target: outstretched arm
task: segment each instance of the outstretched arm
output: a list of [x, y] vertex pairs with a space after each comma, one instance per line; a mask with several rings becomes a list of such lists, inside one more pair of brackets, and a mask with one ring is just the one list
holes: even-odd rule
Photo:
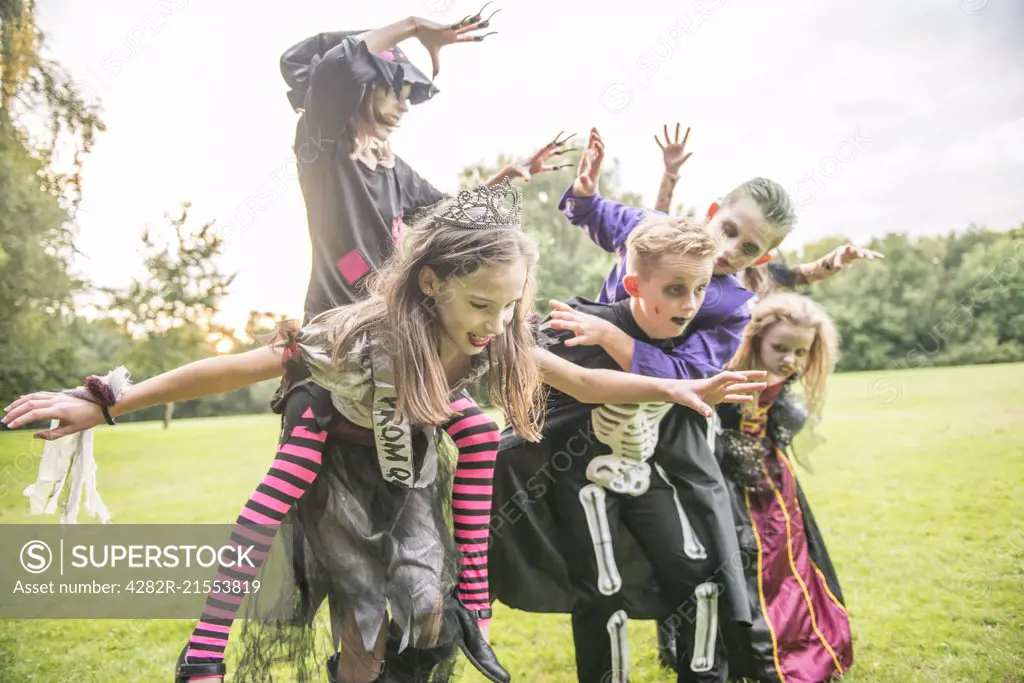
[[[110, 415], [115, 417], [156, 405], [189, 400], [236, 390], [264, 380], [278, 377], [282, 374], [281, 351], [270, 347], [263, 347], [245, 353], [208, 358], [185, 365], [127, 388], [117, 404], [109, 408]], [[8, 406], [2, 421], [11, 430], [35, 421], [57, 419], [62, 422], [59, 428], [37, 432], [35, 436], [48, 440], [75, 433], [105, 422], [99, 405], [62, 393], [38, 392], [21, 397]]]
[[512, 179], [521, 178], [526, 182], [539, 173], [554, 171], [570, 167], [569, 163], [548, 166], [547, 162], [553, 157], [574, 151], [574, 149], [564, 147], [575, 135], [569, 135], [563, 138], [564, 131], [561, 131], [554, 139], [532, 155], [513, 163], [508, 164], [486, 181], [484, 185], [491, 186], [496, 185], [506, 178]]
[[489, 26], [489, 21], [478, 14], [453, 25], [444, 25], [417, 17], [408, 17], [392, 24], [371, 30], [350, 39], [338, 34], [321, 34], [296, 45], [282, 56], [281, 67], [286, 81], [293, 90], [306, 91], [305, 110], [310, 122], [323, 140], [336, 140], [358, 108], [362, 95], [362, 86], [373, 81], [377, 75], [377, 70], [372, 63], [373, 57], [409, 38], [416, 37], [429, 52], [435, 78], [440, 68], [439, 54], [442, 47], [454, 43], [479, 42], [489, 34], [472, 33]]
[[635, 339], [616, 326], [598, 317], [575, 309], [561, 302], [552, 300], [548, 303], [552, 309], [550, 326], [554, 329], [570, 331], [573, 336], [564, 342], [568, 346], [600, 346], [625, 371], [650, 377], [678, 379], [697, 379], [710, 377], [720, 372], [738, 348], [749, 317], [745, 314], [736, 314], [710, 328], [692, 328], [684, 343], [668, 351]]
[[544, 349], [537, 348], [535, 352], [546, 383], [581, 402], [586, 404], [672, 402], [687, 406], [708, 417], [712, 414], [711, 405], [721, 402], [748, 402], [751, 398], [750, 393], [764, 389], [764, 383], [751, 381], [765, 376], [764, 372], [724, 372], [713, 378], [705, 380], [687, 381], [645, 377], [609, 369], [587, 369], [559, 357]]
[[749, 320], [748, 316], [736, 316], [711, 328], [694, 330], [683, 343], [667, 352], [644, 342], [633, 340], [634, 347], [629, 371], [640, 375], [684, 379], [710, 378], [722, 370], [735, 353], [741, 342], [744, 328]]
[[587, 147], [581, 156], [576, 180], [563, 196], [558, 207], [573, 225], [582, 227], [596, 244], [606, 251], [616, 253], [622, 249], [629, 234], [644, 217], [644, 209], [637, 207], [629, 207], [601, 196], [598, 190], [599, 175], [604, 153], [603, 141], [596, 129], [592, 129]]
[[690, 157], [693, 153], [686, 153], [685, 148], [690, 131], [689, 126], [682, 140], [679, 139], [681, 124], [676, 124], [674, 139], [670, 139], [667, 124], [664, 126], [665, 144], [655, 135], [656, 142], [663, 153], [664, 171], [659, 189], [655, 206], [655, 210], [665, 213], [670, 213], [672, 196], [679, 177], [680, 168]]
[[884, 260], [884, 255], [869, 249], [857, 247], [851, 244], [847, 244], [837, 248], [815, 261], [799, 265], [792, 269], [795, 285], [810, 285], [827, 279], [844, 269], [848, 265], [859, 259], [872, 260]]

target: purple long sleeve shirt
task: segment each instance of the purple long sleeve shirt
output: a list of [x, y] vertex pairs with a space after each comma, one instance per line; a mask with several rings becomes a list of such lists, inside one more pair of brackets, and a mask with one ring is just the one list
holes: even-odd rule
[[[720, 372], [739, 346], [744, 328], [750, 319], [749, 302], [754, 294], [743, 288], [735, 275], [713, 275], [703, 304], [690, 323], [685, 343], [667, 352], [640, 341], [635, 341], [631, 372], [646, 376], [683, 379], [705, 378]], [[604, 284], [598, 298], [598, 302], [611, 303], [628, 298], [622, 281], [626, 273], [626, 240], [633, 229], [642, 221], [647, 210], [626, 206], [598, 195], [591, 197], [575, 197], [571, 185], [562, 198], [559, 208], [572, 224], [582, 227], [600, 247], [616, 255], [616, 263]]]

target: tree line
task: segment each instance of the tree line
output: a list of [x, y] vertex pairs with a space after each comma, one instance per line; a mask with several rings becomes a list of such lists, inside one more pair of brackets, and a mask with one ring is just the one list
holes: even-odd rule
[[[97, 105], [85, 101], [62, 66], [44, 57], [44, 37], [35, 24], [33, 2], [0, 0], [0, 399], [9, 400], [29, 391], [77, 386], [87, 374], [101, 374], [123, 363], [137, 382], [201, 357], [253, 348], [284, 316], [253, 310], [245, 330], [229, 330], [213, 321], [235, 277], [219, 268], [223, 244], [213, 222], [195, 225], [186, 202], [167, 215], [164, 224], [146, 229], [138, 246], [145, 274], [118, 288], [97, 287], [75, 272], [75, 214], [83, 192], [81, 171], [97, 136], [106, 130]], [[830, 311], [842, 336], [841, 371], [1020, 361], [1024, 356], [1024, 224], [1002, 231], [972, 226], [961, 232], [918, 238], [892, 232], [865, 245], [886, 254], [884, 262], [859, 262], [844, 273], [806, 291]], [[548, 299], [564, 300], [575, 295], [595, 297], [614, 260], [556, 211], [559, 200], [573, 179], [570, 169], [536, 176], [525, 186], [524, 221], [540, 246], [538, 309], [545, 313]], [[266, 411], [274, 383], [176, 406], [176, 416], [199, 416]], [[789, 262], [810, 261], [846, 241], [837, 235], [778, 255]], [[602, 193], [641, 206], [641, 197], [622, 188], [614, 162], [602, 173]], [[459, 179], [463, 186], [473, 185], [507, 160], [468, 167]], [[138, 412], [133, 419], [170, 419], [170, 407]], [[304, 217], [296, 215], [293, 230], [305, 230]]]

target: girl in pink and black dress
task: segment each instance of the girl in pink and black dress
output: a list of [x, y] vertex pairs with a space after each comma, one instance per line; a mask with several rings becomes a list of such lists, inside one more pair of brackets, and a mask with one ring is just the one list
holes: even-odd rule
[[[837, 333], [825, 310], [808, 298], [792, 293], [772, 294], [758, 303], [730, 368], [767, 370], [769, 386], [753, 404], [718, 406], [720, 426], [715, 435], [715, 448], [730, 490], [754, 621], [752, 629], [731, 629], [724, 624], [730, 676], [780, 683], [816, 683], [841, 677], [853, 664], [850, 624], [838, 580], [818, 527], [798, 481], [792, 457], [792, 440], [809, 419], [818, 420], [824, 403], [826, 383], [837, 361]], [[792, 390], [802, 384], [805, 397], [802, 406]]]

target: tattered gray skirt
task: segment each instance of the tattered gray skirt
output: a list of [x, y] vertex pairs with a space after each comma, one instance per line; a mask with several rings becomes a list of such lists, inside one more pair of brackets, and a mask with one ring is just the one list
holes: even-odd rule
[[[296, 668], [297, 680], [319, 679], [311, 673], [335, 647], [316, 643], [311, 625], [325, 598], [329, 601], [332, 624], [337, 635], [340, 623], [355, 621], [366, 651], [372, 651], [380, 633], [390, 622], [393, 636], [401, 639], [400, 651], [407, 647], [451, 649], [453, 658], [458, 631], [452, 596], [458, 579], [459, 558], [449, 523], [453, 461], [438, 447], [439, 461], [436, 480], [422, 488], [410, 488], [383, 480], [372, 433], [344, 421], [330, 407], [328, 393], [311, 383], [304, 383], [291, 391], [307, 391], [326, 402], [327, 410], [314, 413], [332, 415], [321, 468], [311, 488], [286, 517], [275, 543], [287, 558], [287, 577], [277, 595], [262, 595], [247, 608], [247, 617], [255, 609], [260, 615], [247, 622], [242, 635], [241, 680], [269, 680], [259, 673], [284, 660]], [[417, 468], [427, 450], [425, 433], [412, 436]]]

